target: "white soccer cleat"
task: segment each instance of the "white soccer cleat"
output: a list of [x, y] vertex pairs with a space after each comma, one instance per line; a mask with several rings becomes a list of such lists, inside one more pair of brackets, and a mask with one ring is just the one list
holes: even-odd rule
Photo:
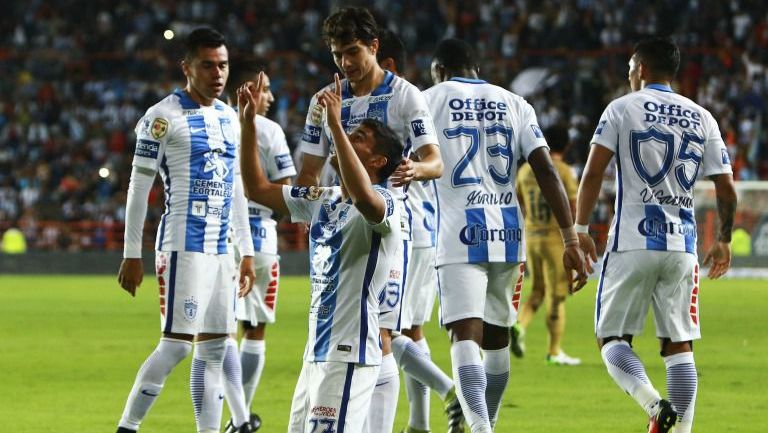
[[569, 356], [562, 351], [561, 351], [556, 355], [547, 355], [546, 362], [549, 365], [562, 365], [573, 366], [581, 364], [581, 359]]

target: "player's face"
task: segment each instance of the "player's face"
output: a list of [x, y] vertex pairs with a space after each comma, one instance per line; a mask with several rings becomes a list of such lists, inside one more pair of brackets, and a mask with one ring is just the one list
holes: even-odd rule
[[369, 75], [377, 64], [375, 52], [378, 50], [378, 40], [374, 39], [370, 46], [359, 40], [344, 44], [339, 41], [335, 40], [331, 42], [330, 46], [334, 61], [339, 69], [352, 84], [359, 82]]
[[[270, 81], [269, 77], [265, 73], [262, 79], [263, 89], [263, 93], [261, 101], [261, 105], [258, 107], [257, 114], [264, 116], [267, 114], [271, 105], [275, 100], [274, 96], [271, 90]], [[253, 78], [254, 82], [258, 77], [258, 75]]]
[[[383, 156], [374, 153], [375, 143], [374, 132], [365, 126], [360, 126], [351, 131], [348, 136], [354, 150], [360, 160], [367, 169], [376, 170], [376, 161]], [[331, 166], [339, 173], [337, 154], [332, 152], [330, 162]]]
[[218, 98], [223, 93], [229, 72], [228, 52], [226, 46], [221, 46], [217, 48], [199, 47], [196, 56], [189, 62], [183, 61], [183, 71], [188, 80], [187, 86], [187, 90], [195, 101], [204, 105], [211, 105], [214, 99]]
[[629, 65], [628, 80], [632, 91], [637, 91], [641, 89], [640, 63], [634, 55], [629, 59]]

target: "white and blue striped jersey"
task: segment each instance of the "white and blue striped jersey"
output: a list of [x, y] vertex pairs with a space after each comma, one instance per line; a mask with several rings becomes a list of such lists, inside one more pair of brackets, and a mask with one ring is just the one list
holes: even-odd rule
[[436, 125], [445, 172], [441, 178], [435, 180], [435, 199], [437, 207], [437, 227], [436, 266], [455, 263], [520, 262], [525, 260], [524, 221], [516, 198], [515, 179], [519, 161], [526, 160], [533, 149], [548, 146], [539, 127], [533, 107], [522, 98], [504, 89], [481, 80], [456, 77], [432, 87], [424, 92]]
[[240, 174], [237, 152], [240, 139], [240, 131], [236, 112], [224, 102], [216, 100], [212, 106], [201, 106], [189, 97], [185, 91], [178, 89], [149, 109], [136, 126], [137, 141], [133, 162], [134, 166], [160, 172], [165, 192], [165, 209], [158, 228], [156, 243], [156, 251], [183, 251], [226, 254], [234, 178]]
[[[274, 181], [289, 177], [295, 176], [296, 172], [283, 130], [277, 123], [263, 116], [256, 116], [256, 122], [257, 140], [259, 148], [261, 166], [269, 180]], [[248, 202], [249, 223], [255, 252], [259, 252], [267, 254], [277, 254], [277, 237], [276, 222], [273, 217], [274, 211], [253, 201]]]
[[397, 250], [402, 242], [399, 209], [391, 192], [379, 186], [373, 186], [386, 202], [385, 216], [380, 223], [371, 223], [362, 216], [349, 199], [343, 200], [340, 187], [299, 187], [283, 186], [283, 196], [294, 221], [310, 222], [310, 272], [311, 294], [309, 317], [309, 334], [304, 356], [305, 361], [316, 362], [333, 361], [377, 365], [381, 364], [381, 350], [379, 346], [379, 306]]
[[[386, 70], [385, 78], [381, 85], [368, 95], [358, 97], [353, 94], [350, 84], [346, 79], [341, 80], [342, 94], [341, 120], [344, 130], [348, 133], [360, 124], [363, 119], [370, 118], [378, 120], [392, 128], [403, 144], [405, 156], [427, 144], [438, 144], [431, 115], [423, 95], [414, 85]], [[317, 103], [317, 95], [313, 95], [310, 104], [301, 141], [302, 152], [326, 158], [333, 149], [332, 136], [326, 120], [322, 106]], [[388, 181], [388, 186], [397, 199], [405, 201], [406, 196], [402, 188], [393, 188]], [[403, 221], [406, 232], [411, 232], [405, 215]], [[320, 90], [333, 90], [333, 83]]]
[[694, 216], [694, 200], [693, 187], [700, 174], [707, 176], [732, 172], [728, 155], [716, 121], [708, 111], [686, 97], [676, 94], [668, 86], [652, 84], [639, 91], [628, 94], [611, 102], [604, 111], [592, 139], [592, 144], [598, 144], [614, 152], [617, 169], [615, 215], [610, 228], [607, 246], [609, 251], [643, 250], [680, 251], [696, 254], [697, 231]]
[[412, 244], [414, 248], [422, 248], [435, 247], [436, 243], [436, 212], [433, 193], [433, 180], [428, 181], [414, 181], [409, 184], [407, 191], [408, 196], [407, 201], [408, 206], [406, 210], [411, 221], [411, 234]]

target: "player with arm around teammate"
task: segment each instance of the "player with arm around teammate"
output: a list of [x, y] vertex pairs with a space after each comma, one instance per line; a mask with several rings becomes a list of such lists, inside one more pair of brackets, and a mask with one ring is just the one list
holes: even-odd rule
[[[224, 433], [233, 433], [243, 416], [248, 417], [253, 428], [258, 429], [261, 425], [261, 418], [256, 414], [241, 414], [240, 407], [250, 408], [264, 368], [266, 356], [265, 330], [267, 325], [275, 322], [280, 268], [277, 244], [276, 216], [272, 210], [251, 200], [247, 204], [248, 223], [247, 234], [252, 237], [254, 249], [253, 257], [255, 280], [253, 289], [247, 297], [237, 299], [236, 316], [244, 332], [238, 356], [237, 334], [231, 335], [227, 342], [227, 349], [224, 362], [225, 395], [233, 417]], [[259, 152], [262, 167], [269, 181], [277, 184], [290, 185], [291, 179], [296, 173], [284, 133], [279, 124], [265, 117], [274, 99], [268, 75], [263, 73], [262, 97], [256, 115]], [[246, 82], [256, 80], [259, 73], [265, 69], [262, 63], [251, 57], [234, 60], [227, 86], [230, 105], [236, 105], [238, 88]], [[237, 402], [241, 396], [242, 403]]]
[[[399, 373], [391, 348], [392, 333], [398, 330], [403, 291], [407, 277], [411, 245], [410, 223], [406, 209], [404, 186], [413, 181], [433, 179], [441, 175], [443, 166], [429, 110], [420, 91], [414, 86], [391, 72], [383, 70], [377, 62], [376, 54], [379, 48], [378, 26], [368, 9], [351, 7], [339, 10], [326, 19], [323, 26], [323, 36], [344, 79], [340, 81], [342, 100], [341, 124], [348, 133], [365, 119], [377, 119], [391, 128], [406, 147], [405, 156], [413, 152], [419, 156], [419, 160], [404, 159], [389, 179], [387, 186], [394, 195], [401, 210], [401, 228], [403, 232], [403, 244], [386, 285], [386, 290], [380, 301], [380, 321], [383, 358], [378, 385], [372, 406], [378, 408], [368, 420], [370, 433], [388, 433], [392, 430], [399, 391]], [[310, 103], [301, 144], [304, 155], [301, 171], [297, 178], [298, 185], [316, 185], [325, 160], [336, 144], [327, 121], [322, 118], [322, 108], [315, 95]], [[321, 93], [333, 87], [328, 85]]]
[[[236, 217], [231, 210], [239, 200], [244, 206], [245, 199], [239, 179], [237, 157], [239, 138], [236, 112], [218, 98], [223, 91], [228, 75], [228, 53], [224, 37], [212, 28], [201, 28], [189, 33], [186, 42], [186, 54], [181, 66], [188, 82], [184, 89], [178, 89], [148, 110], [137, 126], [137, 141], [128, 193], [124, 258], [118, 276], [121, 287], [133, 295], [142, 281], [141, 242], [148, 195], [155, 175], [159, 171], [165, 187], [166, 207], [159, 226], [156, 242], [156, 271], [159, 283], [162, 337], [158, 345], [139, 370], [118, 426], [118, 433], [135, 432], [160, 393], [168, 375], [190, 352], [195, 340], [190, 385], [198, 433], [218, 432], [221, 421], [221, 376], [226, 334], [235, 331], [234, 304], [236, 271], [227, 237], [231, 219]], [[240, 270], [240, 297], [248, 293], [253, 276], [250, 239], [246, 236], [240, 248], [244, 255]], [[238, 431], [250, 433], [250, 426], [245, 422]]]
[[255, 108], [258, 104], [260, 81], [238, 91], [243, 141], [242, 160], [245, 187], [248, 197], [280, 213], [290, 213], [293, 221], [310, 221], [310, 269], [311, 295], [309, 319], [309, 336], [305, 350], [303, 367], [294, 394], [288, 431], [302, 433], [317, 431], [340, 431], [361, 432], [367, 416], [381, 361], [381, 350], [379, 346], [378, 313], [379, 299], [401, 240], [399, 209], [392, 194], [380, 186], [396, 168], [402, 157], [402, 145], [396, 135], [381, 122], [367, 118], [347, 136], [341, 122], [341, 84], [336, 76], [334, 90], [323, 91], [316, 97], [322, 107], [336, 146], [331, 162], [339, 173], [340, 187], [293, 187], [269, 183], [260, 168], [256, 140]]
[[473, 433], [491, 432], [498, 416], [501, 399], [509, 378], [509, 329], [515, 322], [522, 283], [525, 255], [522, 217], [515, 194], [515, 177], [518, 160], [527, 159], [558, 222], [565, 245], [563, 260], [568, 275], [577, 270], [579, 287], [586, 283], [585, 263], [572, 222], [567, 196], [551, 160], [533, 108], [520, 97], [478, 78], [477, 62], [472, 48], [465, 42], [455, 39], [441, 41], [432, 61], [432, 77], [436, 85], [425, 91], [440, 139], [440, 148], [447, 173], [435, 182], [438, 223], [436, 255], [441, 324], [447, 327], [452, 341], [451, 356], [454, 382], [464, 415]]
[[[714, 180], [720, 221], [718, 239], [704, 258], [704, 265], [711, 264], [709, 278], [718, 278], [728, 270], [731, 258], [730, 245], [736, 197], [728, 155], [715, 120], [707, 110], [672, 90], [671, 83], [679, 66], [680, 54], [676, 44], [669, 38], [654, 37], [638, 42], [630, 59], [628, 79], [633, 92], [611, 102], [603, 112], [593, 137], [591, 149], [579, 189], [577, 204], [577, 232], [584, 252], [596, 261], [595, 245], [588, 233], [588, 222], [599, 194], [604, 171], [615, 156], [617, 165], [615, 214], [610, 230], [597, 291], [595, 331], [603, 360], [612, 379], [642, 407], [649, 417], [648, 433], [666, 433], [674, 426], [677, 433], [691, 432], [698, 383], [692, 341], [700, 338], [699, 305], [699, 269], [696, 245], [697, 228], [694, 218], [693, 188], [699, 173]], [[668, 401], [662, 398], [647, 376], [644, 366], [632, 349], [632, 338], [641, 333], [651, 305], [667, 375]]]

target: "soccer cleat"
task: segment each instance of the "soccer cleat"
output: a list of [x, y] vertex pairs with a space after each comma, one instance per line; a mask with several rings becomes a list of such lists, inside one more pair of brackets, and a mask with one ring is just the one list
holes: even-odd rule
[[673, 408], [669, 401], [663, 399], [659, 401], [659, 410], [655, 415], [650, 417], [648, 427], [648, 433], [668, 433], [677, 421], [677, 413]]
[[261, 426], [262, 422], [260, 418], [257, 414], [251, 412], [250, 417], [250, 423], [252, 430], [252, 432], [256, 432]]
[[569, 356], [562, 351], [561, 351], [556, 355], [547, 355], [546, 360], [547, 365], [560, 365], [573, 366], [581, 364], [581, 359], [572, 357]]
[[524, 354], [525, 350], [525, 329], [518, 323], [517, 323], [511, 327], [509, 331], [510, 339], [510, 350], [516, 358], [522, 358]]
[[117, 432], [115, 433], [138, 433], [136, 432], [138, 431], [123, 427], [118, 427]]
[[235, 427], [231, 418], [224, 429], [223, 433], [251, 433], [255, 431], [255, 429], [251, 427], [251, 423], [247, 422], [238, 427]]
[[448, 393], [445, 400], [445, 406], [444, 410], [448, 419], [448, 433], [464, 433], [464, 418], [461, 406], [458, 398], [455, 393], [455, 388], [452, 388]]

